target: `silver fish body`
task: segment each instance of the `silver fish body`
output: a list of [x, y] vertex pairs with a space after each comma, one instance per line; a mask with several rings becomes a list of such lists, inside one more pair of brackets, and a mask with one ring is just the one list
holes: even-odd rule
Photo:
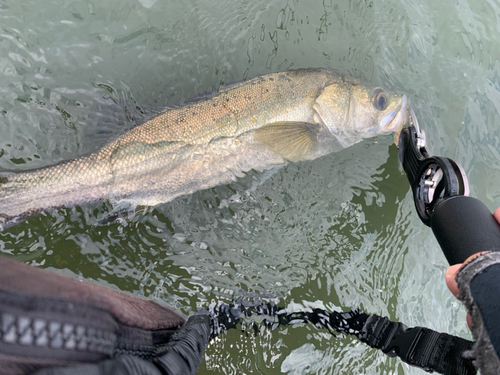
[[154, 206], [195, 191], [231, 182], [251, 169], [262, 170], [291, 161], [310, 160], [329, 153], [341, 150], [365, 138], [398, 131], [406, 120], [409, 105], [406, 96], [394, 94], [382, 89], [363, 84], [358, 80], [329, 69], [302, 69], [264, 75], [223, 88], [211, 97], [163, 112], [111, 141], [95, 153], [41, 169], [19, 172], [0, 172], [0, 230], [49, 208], [66, 207], [109, 199], [130, 201], [137, 205]]

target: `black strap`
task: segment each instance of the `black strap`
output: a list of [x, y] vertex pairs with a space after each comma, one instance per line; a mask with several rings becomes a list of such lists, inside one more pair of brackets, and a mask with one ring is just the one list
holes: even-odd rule
[[422, 368], [427, 371], [434, 371], [441, 374], [469, 375], [477, 372], [470, 358], [464, 357], [464, 352], [472, 348], [473, 342], [444, 333], [440, 333], [427, 328], [421, 327], [408, 328], [404, 324], [391, 321], [387, 318], [376, 315], [370, 315], [357, 338], [374, 348], [379, 349], [389, 356], [397, 356], [410, 365]]
[[[227, 329], [236, 327], [243, 316], [264, 315], [271, 317], [271, 322], [265, 319], [263, 323], [271, 329], [278, 325], [287, 325], [297, 323], [312, 323], [319, 328], [325, 328], [333, 334], [332, 329], [338, 332], [353, 335], [373, 348], [379, 349], [389, 356], [397, 356], [406, 363], [426, 370], [448, 375], [469, 375], [476, 374], [476, 370], [470, 358], [464, 357], [464, 352], [470, 350], [474, 343], [462, 338], [420, 327], [410, 328], [401, 323], [391, 321], [387, 318], [376, 315], [368, 315], [358, 309], [347, 312], [331, 312], [321, 309], [314, 309], [310, 311], [288, 312], [285, 308], [276, 306], [272, 301], [267, 303], [261, 300], [247, 301], [238, 300], [234, 305], [220, 304], [216, 306], [211, 306], [210, 311], [212, 318], [212, 337]], [[256, 328], [249, 324], [247, 328]]]

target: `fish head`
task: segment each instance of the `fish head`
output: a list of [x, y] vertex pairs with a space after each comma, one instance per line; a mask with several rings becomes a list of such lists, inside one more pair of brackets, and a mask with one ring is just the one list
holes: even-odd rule
[[318, 117], [317, 120], [328, 128], [332, 134], [336, 135], [347, 143], [384, 134], [399, 133], [409, 115], [409, 101], [406, 95], [398, 94], [380, 87], [364, 84], [356, 79], [346, 79], [340, 83], [336, 82], [326, 86], [316, 100], [314, 108]]

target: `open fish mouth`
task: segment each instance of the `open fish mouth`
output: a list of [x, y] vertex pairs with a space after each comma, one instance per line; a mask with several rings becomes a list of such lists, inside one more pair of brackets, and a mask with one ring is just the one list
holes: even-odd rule
[[398, 132], [403, 126], [407, 120], [409, 115], [409, 101], [406, 95], [403, 95], [401, 103], [397, 108], [389, 113], [381, 119], [380, 124], [381, 129], [383, 129], [388, 132]]

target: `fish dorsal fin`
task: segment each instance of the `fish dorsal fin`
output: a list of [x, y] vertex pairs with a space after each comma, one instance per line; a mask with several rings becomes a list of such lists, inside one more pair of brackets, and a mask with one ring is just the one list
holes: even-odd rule
[[266, 125], [261, 128], [252, 131], [253, 135], [253, 141], [263, 145], [277, 152], [288, 160], [293, 162], [310, 159], [312, 158], [317, 148], [318, 142], [317, 135], [320, 129], [320, 125], [303, 122], [277, 122]]

